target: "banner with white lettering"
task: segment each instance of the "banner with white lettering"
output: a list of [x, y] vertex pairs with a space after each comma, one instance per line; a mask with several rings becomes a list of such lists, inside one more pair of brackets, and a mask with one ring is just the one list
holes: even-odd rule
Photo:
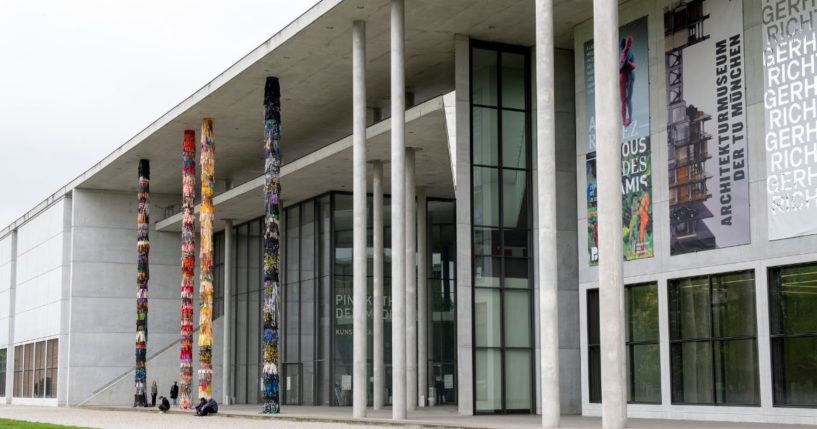
[[[622, 193], [622, 240], [624, 260], [632, 260], [653, 257], [653, 248], [650, 125], [649, 84], [649, 61], [647, 16], [619, 27], [620, 46], [619, 73], [621, 131]], [[588, 139], [586, 168], [587, 190], [587, 242], [590, 264], [597, 265], [599, 256], [596, 194], [595, 129], [593, 41], [587, 41], [584, 47], [585, 69], [585, 114]]]
[[705, 0], [701, 2], [681, 3], [665, 11], [665, 56], [667, 88], [670, 249], [674, 255], [746, 244], [750, 242], [748, 165], [742, 1], [729, 0]]
[[792, 2], [763, 0], [762, 3], [765, 125], [767, 210], [769, 239], [774, 240], [817, 233], [817, 146], [817, 33], [817, 6], [813, 0]]

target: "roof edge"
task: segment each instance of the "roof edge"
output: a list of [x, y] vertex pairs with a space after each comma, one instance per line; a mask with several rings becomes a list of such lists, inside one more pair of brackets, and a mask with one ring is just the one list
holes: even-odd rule
[[321, 0], [265, 41], [208, 82], [199, 89], [168, 111], [92, 166], [9, 224], [0, 231], [0, 240], [14, 230], [18, 228], [73, 190], [99, 171], [123, 154], [132, 149], [156, 131], [171, 121], [248, 68], [257, 61], [277, 48], [345, 0]]

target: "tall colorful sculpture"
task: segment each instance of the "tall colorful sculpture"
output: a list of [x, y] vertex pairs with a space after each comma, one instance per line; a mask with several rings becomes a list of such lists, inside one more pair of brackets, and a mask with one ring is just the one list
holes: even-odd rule
[[183, 141], [182, 201], [183, 213], [181, 239], [181, 258], [182, 276], [180, 288], [181, 295], [180, 358], [180, 370], [179, 405], [181, 409], [191, 409], [192, 359], [193, 321], [194, 268], [195, 260], [194, 234], [195, 216], [194, 212], [196, 179], [195, 174], [195, 158], [196, 152], [195, 131], [185, 129]]
[[280, 183], [280, 169], [282, 164], [280, 152], [280, 87], [277, 77], [268, 77], [265, 86], [264, 104], [265, 110], [264, 142], [265, 164], [265, 177], [264, 192], [265, 196], [263, 246], [263, 279], [264, 295], [263, 318], [263, 387], [264, 407], [262, 412], [268, 414], [276, 414], [280, 411], [279, 380], [279, 302], [279, 273], [280, 215], [279, 200], [281, 188]]
[[199, 345], [198, 398], [212, 398], [212, 318], [213, 296], [213, 277], [212, 273], [213, 257], [213, 231], [214, 211], [212, 201], [214, 193], [214, 169], [215, 147], [213, 132], [213, 122], [211, 118], [206, 118], [202, 120], [201, 137], [201, 152], [200, 156], [201, 174], [200, 240], [200, 291], [199, 295], [200, 303], [198, 347]]
[[146, 387], [146, 347], [148, 335], [148, 307], [149, 251], [150, 247], [149, 240], [149, 178], [150, 174], [149, 161], [141, 158], [138, 165], [138, 175], [137, 196], [138, 200], [137, 213], [137, 251], [138, 255], [137, 272], [136, 328], [135, 351], [135, 392], [134, 406], [147, 406]]

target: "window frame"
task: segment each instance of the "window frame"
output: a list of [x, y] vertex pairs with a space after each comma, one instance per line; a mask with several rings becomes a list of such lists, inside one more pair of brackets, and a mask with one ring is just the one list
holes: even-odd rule
[[[795, 338], [817, 338], [817, 330], [814, 332], [802, 332], [786, 334], [782, 318], [775, 316], [779, 308], [778, 295], [774, 292], [782, 286], [780, 275], [783, 269], [813, 266], [817, 269], [817, 261], [814, 262], [805, 262], [801, 263], [768, 267], [767, 272], [767, 286], [768, 304], [767, 309], [769, 317], [769, 336], [770, 340], [769, 347], [770, 354], [772, 393], [772, 406], [775, 408], [792, 408], [815, 409], [817, 405], [786, 404], [778, 397], [779, 393], [777, 387], [778, 367], [779, 363], [775, 360], [775, 343], [780, 340]], [[776, 333], [776, 323], [779, 323], [781, 333]]]
[[[715, 336], [715, 332], [713, 296], [713, 279], [725, 276], [749, 273], [752, 281], [753, 291], [756, 295], [757, 278], [754, 269], [741, 270], [668, 279], [666, 288], [668, 307], [667, 315], [669, 331], [669, 335], [670, 391], [670, 405], [714, 406], [723, 407], [753, 407], [757, 408], [761, 406], [760, 387], [759, 348], [757, 330], [758, 319], [757, 314], [757, 299], [754, 297], [754, 307], [750, 310], [755, 312], [754, 336], [743, 335], [721, 336]], [[758, 393], [755, 404], [742, 404], [726, 402], [718, 402], [716, 368], [716, 343], [724, 343], [732, 341], [744, 341], [752, 340], [754, 344], [756, 370], [755, 375], [758, 386]], [[709, 344], [710, 354], [709, 371], [710, 375], [712, 400], [708, 402], [688, 402], [676, 400], [675, 389], [676, 379], [673, 355], [673, 346], [686, 344], [687, 343], [704, 343]], [[701, 337], [681, 339], [673, 338], [674, 327], [673, 322], [673, 301], [671, 295], [671, 290], [676, 283], [685, 280], [696, 278], [706, 278], [708, 290], [709, 332], [708, 337]]]
[[6, 383], [8, 375], [7, 371], [8, 347], [0, 348], [0, 356], [3, 356], [0, 360], [0, 396], [5, 397], [7, 393], [6, 388]]
[[[644, 282], [629, 284], [625, 284], [625, 327], [626, 331], [625, 344], [625, 348], [627, 356], [627, 362], [628, 404], [662, 405], [662, 395], [663, 389], [660, 352], [660, 340], [661, 336], [660, 327], [660, 305], [656, 301], [656, 325], [659, 326], [657, 333], [657, 337], [653, 340], [649, 340], [633, 341], [633, 331], [630, 314], [630, 308], [627, 304], [629, 301], [628, 294], [632, 289], [651, 286], [655, 288], [657, 297], [659, 292], [657, 281]], [[659, 355], [658, 359], [659, 371], [659, 395], [656, 401], [637, 401], [633, 400], [633, 392], [635, 385], [635, 370], [633, 358], [636, 346], [648, 346], [654, 345], [659, 347]]]
[[[12, 386], [12, 392], [5, 391], [6, 395], [10, 393], [13, 398], [42, 399], [53, 399], [57, 397], [59, 356], [59, 337], [53, 337], [40, 340], [27, 342], [14, 345], [14, 358]], [[54, 344], [53, 350], [54, 356], [49, 353], [49, 344]], [[8, 347], [0, 350], [5, 352], [5, 359], [8, 359]], [[52, 372], [51, 384], [47, 383]], [[53, 359], [53, 366], [49, 364]], [[6, 389], [4, 384], [1, 389]], [[4, 366], [2, 372], [7, 368]], [[38, 386], [39, 381], [43, 382]], [[41, 375], [41, 379], [36, 378]]]
[[[586, 289], [586, 299], [585, 303], [587, 324], [586, 328], [587, 342], [587, 361], [588, 375], [587, 379], [588, 397], [588, 402], [592, 404], [602, 404], [601, 392], [600, 345], [600, 319], [599, 296], [599, 288]], [[591, 333], [594, 328], [599, 342], [591, 342], [591, 338], [595, 336]], [[593, 354], [592, 349], [596, 351], [599, 358], [598, 362], [593, 361]], [[591, 301], [595, 306], [595, 311], [591, 311]], [[597, 380], [593, 375], [593, 371], [597, 372]]]
[[[472, 259], [477, 255], [475, 243], [475, 230], [481, 229], [498, 234], [499, 245], [504, 251], [506, 231], [524, 232], [526, 236], [528, 252], [526, 256], [528, 269], [528, 288], [505, 288], [505, 252], [495, 255], [481, 255], [500, 260], [499, 287], [476, 286], [476, 273], [472, 265], [471, 274], [471, 309], [475, 308], [476, 290], [482, 289], [499, 291], [500, 346], [476, 346], [476, 320], [471, 320], [471, 334], [474, 344], [472, 348], [472, 398], [475, 415], [534, 413], [536, 400], [535, 375], [534, 304], [532, 282], [533, 273], [532, 236], [533, 223], [532, 212], [532, 170], [531, 166], [532, 136], [531, 54], [529, 48], [470, 39], [469, 44], [469, 123], [470, 135], [469, 148], [470, 222], [470, 238]], [[478, 350], [491, 350], [500, 352], [500, 407], [492, 410], [477, 410], [477, 393], [476, 358]], [[530, 369], [530, 403], [528, 409], [507, 409], [506, 379], [506, 351], [527, 351], [529, 355]], [[505, 290], [528, 291], [529, 335], [528, 347], [510, 347], [505, 344]], [[487, 168], [497, 172], [498, 202], [498, 214], [497, 225], [483, 225], [474, 223], [474, 170], [481, 168]], [[474, 103], [472, 91], [474, 87], [473, 62], [475, 49], [494, 51], [497, 61], [496, 89], [497, 93], [496, 106]], [[474, 108], [487, 108], [496, 111], [496, 125], [497, 159], [496, 165], [478, 164], [474, 162]], [[505, 226], [504, 185], [504, 171], [524, 172], [526, 180], [526, 216], [528, 225], [528, 229], [510, 228]], [[525, 113], [525, 168], [505, 166], [503, 160], [503, 116], [502, 112], [506, 110]], [[524, 58], [524, 83], [525, 109], [504, 107], [502, 101], [502, 53], [521, 54]]]

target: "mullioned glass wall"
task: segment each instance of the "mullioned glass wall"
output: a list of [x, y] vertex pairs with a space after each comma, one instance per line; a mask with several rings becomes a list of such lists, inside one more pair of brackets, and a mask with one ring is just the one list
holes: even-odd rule
[[473, 270], [474, 400], [476, 413], [533, 412], [533, 375], [531, 275], [532, 271], [531, 232], [532, 226], [530, 184], [531, 176], [530, 157], [531, 143], [530, 56], [527, 48], [471, 41], [471, 96], [472, 234]]
[[[353, 325], [352, 288], [353, 223], [352, 194], [333, 192], [286, 208], [284, 221], [285, 237], [284, 260], [285, 270], [283, 391], [285, 404], [352, 406]], [[456, 403], [456, 324], [455, 268], [454, 201], [429, 199], [428, 204], [428, 234], [429, 350], [428, 369], [430, 394], [440, 403]], [[391, 253], [390, 200], [387, 196], [384, 200], [384, 343], [386, 402], [391, 403]], [[372, 375], [373, 277], [373, 256], [372, 201], [369, 197], [368, 232], [368, 372]], [[370, 404], [373, 397], [373, 381], [370, 376], [367, 388]]]

